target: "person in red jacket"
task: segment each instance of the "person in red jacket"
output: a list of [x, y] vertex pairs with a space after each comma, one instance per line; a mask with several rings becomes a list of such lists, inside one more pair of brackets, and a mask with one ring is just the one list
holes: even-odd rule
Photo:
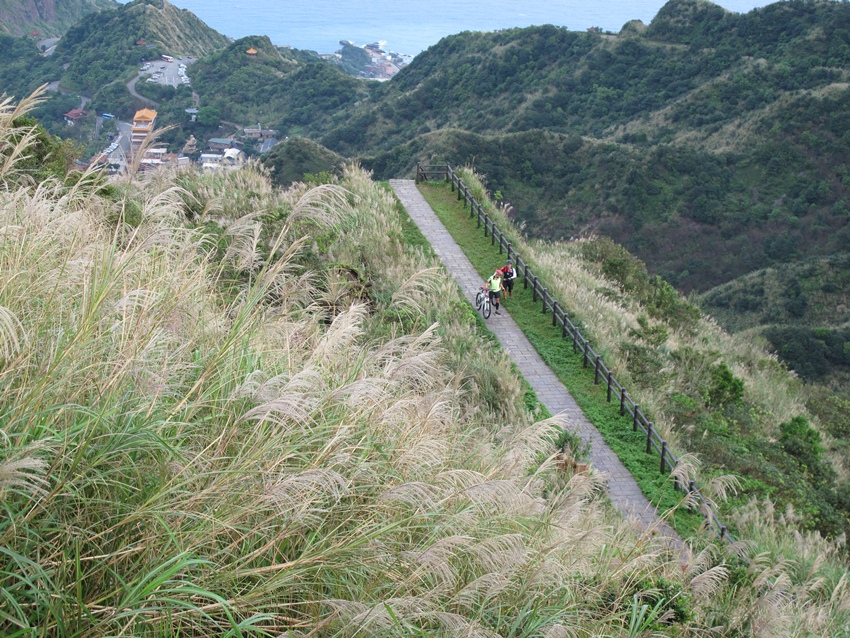
[[504, 267], [499, 270], [502, 274], [502, 285], [506, 293], [506, 297], [512, 297], [512, 294], [514, 283], [516, 276], [516, 270], [512, 267], [512, 263], [509, 259]]

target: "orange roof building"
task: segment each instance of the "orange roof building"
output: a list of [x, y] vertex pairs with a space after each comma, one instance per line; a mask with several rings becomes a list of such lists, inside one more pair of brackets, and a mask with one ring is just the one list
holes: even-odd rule
[[136, 112], [131, 130], [132, 140], [131, 144], [133, 152], [139, 149], [150, 133], [154, 130], [154, 126], [157, 115], [157, 111], [145, 108]]
[[257, 50], [253, 48], [249, 48], [246, 52], [247, 55], [250, 56], [254, 57], [257, 56], [258, 52]]

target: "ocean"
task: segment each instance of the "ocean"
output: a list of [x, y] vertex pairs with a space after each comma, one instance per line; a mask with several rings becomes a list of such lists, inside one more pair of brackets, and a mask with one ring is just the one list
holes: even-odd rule
[[[648, 24], [664, 4], [664, 0], [557, 0], [521, 2], [514, 0], [429, 0], [422, 2], [375, 0], [368, 2], [347, 2], [343, 0], [312, 0], [305, 2], [266, 0], [169, 0], [177, 7], [190, 10], [211, 27], [230, 37], [239, 38], [249, 35], [267, 35], [274, 44], [325, 53], [332, 53], [339, 49], [339, 40], [349, 40], [358, 45], [382, 41], [386, 50], [412, 56], [435, 44], [443, 37], [465, 31], [488, 31], [542, 24], [552, 24], [579, 31], [594, 27], [617, 32], [628, 21], [638, 19]], [[730, 11], [743, 12], [768, 4], [768, 0], [720, 0], [716, 3]]]

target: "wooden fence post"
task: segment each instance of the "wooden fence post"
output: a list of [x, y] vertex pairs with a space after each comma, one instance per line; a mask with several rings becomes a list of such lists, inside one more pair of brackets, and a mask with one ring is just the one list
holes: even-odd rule
[[547, 301], [546, 297], [547, 297], [548, 292], [547, 288], [543, 287], [541, 295], [542, 303], [542, 309], [541, 313], [546, 314], [548, 308]]
[[607, 402], [611, 404], [612, 398], [612, 373], [609, 369], [607, 379]]
[[533, 276], [533, 282], [532, 286], [533, 296], [533, 303], [537, 303], [537, 299], [538, 285], [537, 276]]
[[639, 404], [634, 404], [633, 421], [633, 432], [637, 432], [638, 426], [638, 424]]
[[648, 421], [647, 428], [647, 434], [646, 453], [651, 455], [652, 445], [653, 423]]
[[660, 470], [661, 474], [665, 474], [666, 468], [667, 443], [665, 440], [662, 440], [661, 455], [661, 459]]
[[554, 328], [557, 324], [557, 313], [559, 309], [559, 305], [557, 301], [554, 301], [552, 309], [553, 314], [552, 321], [552, 325]]
[[595, 363], [595, 368], [594, 385], [598, 385], [599, 383], [599, 375], [601, 360], [601, 356], [597, 355]]

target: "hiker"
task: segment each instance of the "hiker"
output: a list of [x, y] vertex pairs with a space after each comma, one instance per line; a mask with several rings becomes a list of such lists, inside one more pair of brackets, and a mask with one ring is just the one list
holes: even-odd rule
[[490, 301], [494, 305], [496, 314], [500, 316], [500, 302], [502, 286], [502, 275], [501, 270], [497, 270], [487, 281], [486, 285], [489, 292]]
[[502, 276], [502, 281], [503, 287], [506, 292], [506, 296], [512, 298], [512, 293], [516, 276], [516, 270], [513, 268], [511, 260], [508, 260], [505, 266], [500, 269]]

